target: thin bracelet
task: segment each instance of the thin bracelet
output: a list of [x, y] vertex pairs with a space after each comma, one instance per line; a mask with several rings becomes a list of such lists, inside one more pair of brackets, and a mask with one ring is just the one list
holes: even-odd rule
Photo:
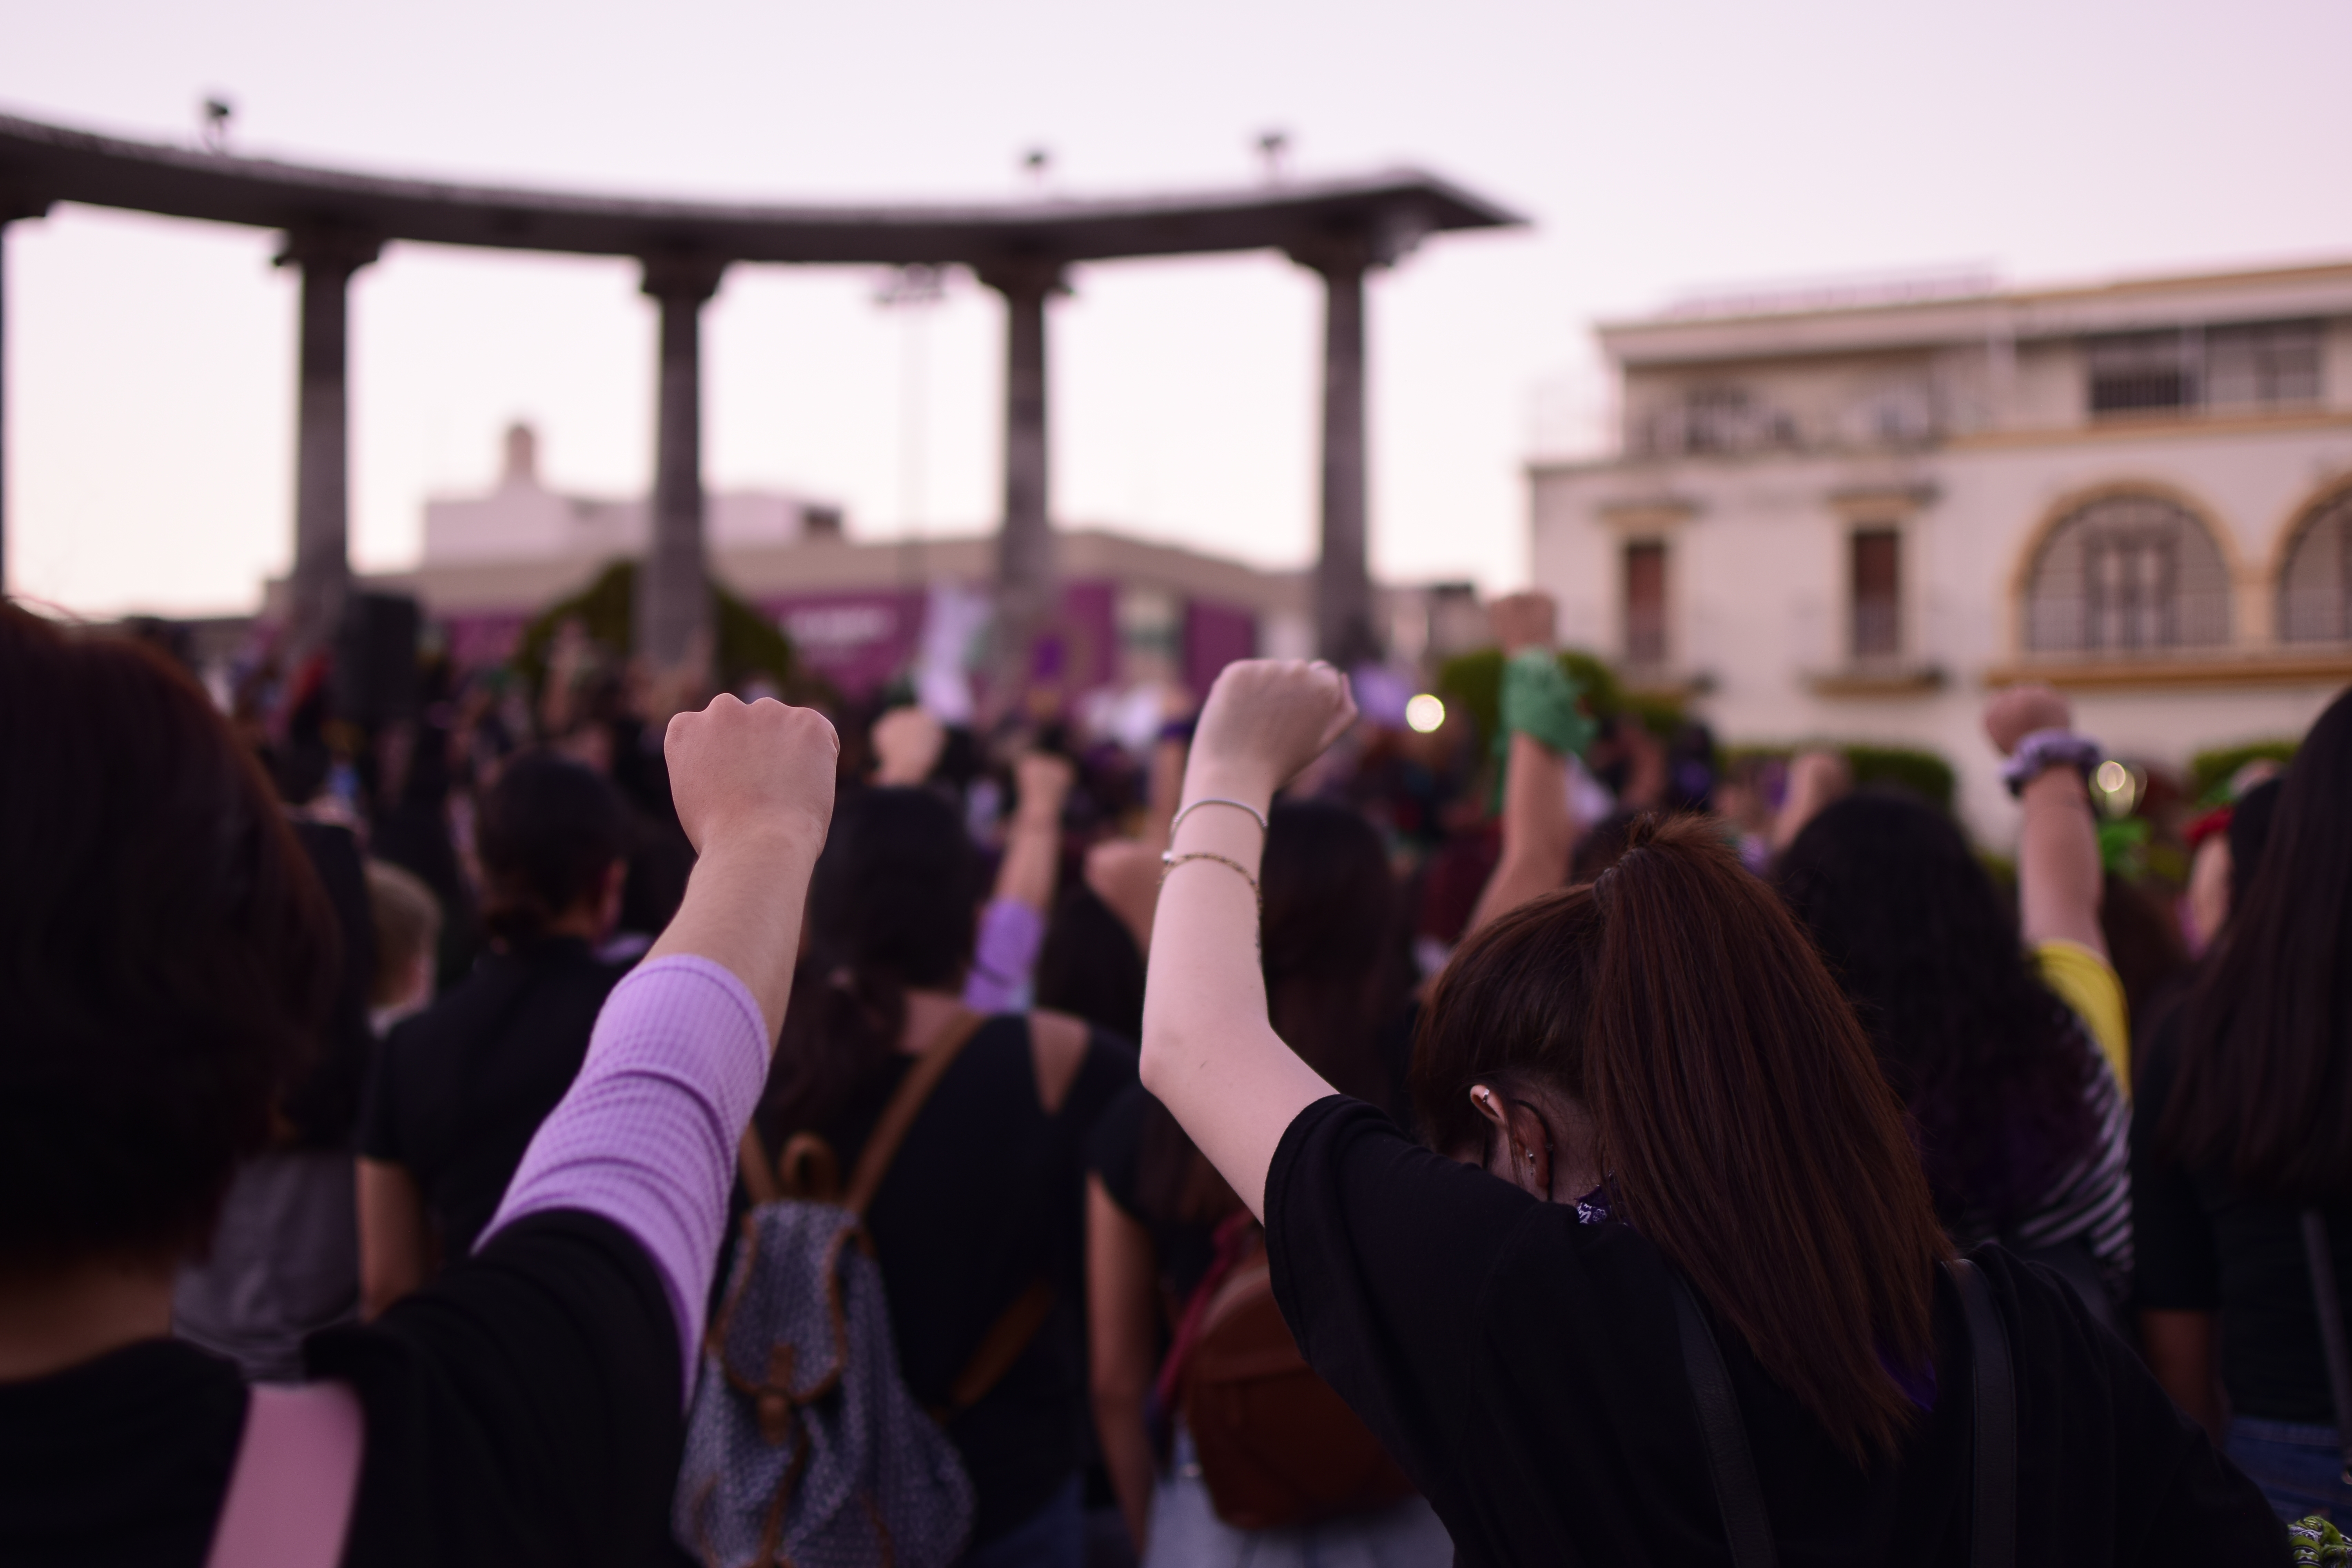
[[1167, 877], [1176, 867], [1186, 862], [1202, 860], [1216, 862], [1231, 868], [1247, 882], [1262, 915], [1263, 910], [1263, 894], [1257, 879], [1241, 863], [1226, 856], [1212, 852], [1188, 852], [1181, 855], [1170, 852], [1161, 856], [1163, 867], [1160, 881], [1163, 887]]
[[1263, 833], [1271, 831], [1266, 815], [1246, 802], [1224, 797], [1203, 797], [1197, 798], [1184, 805], [1171, 820], [1169, 834], [1171, 845], [1177, 829], [1184, 819], [1193, 810], [1205, 805], [1220, 805], [1245, 811], [1257, 824]]

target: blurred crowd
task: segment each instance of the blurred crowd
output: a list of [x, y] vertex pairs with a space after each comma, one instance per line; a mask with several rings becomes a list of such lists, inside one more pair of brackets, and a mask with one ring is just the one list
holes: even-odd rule
[[[568, 624], [527, 665], [469, 672], [427, 657], [402, 701], [374, 710], [330, 658], [245, 672], [208, 699], [271, 790], [318, 893], [314, 1048], [237, 1070], [270, 1079], [267, 1125], [252, 1135], [186, 1125], [32, 1054], [100, 1049], [60, 1023], [0, 1052], [11, 1139], [40, 1094], [76, 1114], [152, 1117], [153, 1151], [222, 1174], [169, 1239], [172, 1333], [263, 1385], [339, 1375], [360, 1386], [368, 1443], [441, 1488], [461, 1461], [508, 1478], [401, 1542], [409, 1561], [563, 1555], [611, 1500], [559, 1527], [504, 1516], [631, 1488], [616, 1447], [567, 1447], [524, 1369], [499, 1384], [506, 1304], [469, 1259], [525, 1279], [564, 1213], [610, 1213], [656, 1265], [577, 1310], [618, 1321], [630, 1287], [688, 1317], [682, 1428], [657, 1458], [663, 1539], [592, 1542], [592, 1561], [1204, 1564], [1455, 1562], [1460, 1522], [1299, 1330], [1267, 1211], [1218, 1150], [1139, 1079], [1162, 884], [1177, 861], [1221, 860], [1251, 882], [1265, 1018], [1319, 1080], [1449, 1155], [1472, 1110], [1430, 1111], [1431, 1011], [1457, 960], [1562, 889], [1601, 888], [1628, 855], [1728, 855], [1818, 953], [1894, 1097], [1940, 1232], [1962, 1254], [1994, 1243], [2065, 1289], [2085, 1333], [2117, 1337], [2283, 1519], [2351, 1515], [2334, 1325], [2301, 1261], [2352, 1247], [2352, 1151], [2265, 1101], [2284, 1082], [2331, 1112], [2352, 1089], [2352, 1016], [2340, 994], [2352, 714], [2340, 699], [2296, 754], [2247, 757], [2193, 787], [2108, 757], [2047, 688], [1996, 693], [1984, 722], [2024, 816], [2013, 857], [1973, 845], [1933, 777], [1842, 749], [1726, 754], [1700, 722], [1619, 691], [1603, 668], [1557, 648], [1548, 601], [1522, 595], [1494, 605], [1496, 647], [1443, 671], [1428, 700], [1379, 673], [1355, 682], [1361, 715], [1266, 808], [1185, 788], [1204, 693], [1160, 693], [1156, 733], [1110, 737], [1040, 700], [951, 726], [908, 699], [746, 688], [814, 702], [838, 736], [831, 814], [784, 963], [781, 1039], [739, 1134], [712, 1114], [727, 1201], [711, 1257], [673, 1268], [669, 1243], [577, 1193], [635, 1179], [562, 1153], [633, 973], [651, 976], [692, 922], [700, 825], [664, 738], [709, 694], [603, 658]], [[0, 1233], [0, 1268], [26, 1278], [136, 1228], [102, 1206]], [[86, 1005], [22, 978], [40, 943], [36, 876], [7, 865], [12, 1009], [47, 1019]], [[9, 1561], [111, 1561], [72, 1522], [11, 1501], [0, 1522]], [[1261, 818], [1263, 860], [1171, 844], [1201, 808]], [[8, 692], [83, 646], [10, 609]], [[5, 766], [19, 857], [47, 776], [84, 764], [20, 749]], [[0, 1458], [29, 1444], [26, 1374], [0, 1368]], [[8, 1170], [13, 1208], [60, 1178], [23, 1145]], [[49, 1464], [105, 1464], [123, 1437], [79, 1430]], [[125, 1067], [162, 1084], [212, 1069], [152, 1047]], [[404, 1428], [378, 1419], [386, 1357], [402, 1367]], [[635, 1409], [617, 1394], [563, 1410], [591, 1428]], [[135, 722], [135, 705], [54, 716], [65, 728]], [[101, 735], [78, 746], [112, 771], [144, 765]], [[161, 1524], [143, 1561], [177, 1561], [185, 1544]], [[89, 1181], [148, 1180], [135, 1150]], [[107, 924], [103, 942], [169, 942], [154, 929]], [[61, 746], [23, 712], [11, 745]], [[1609, 1182], [1571, 1199], [1609, 1217]], [[382, 1519], [364, 1479], [353, 1530]]]

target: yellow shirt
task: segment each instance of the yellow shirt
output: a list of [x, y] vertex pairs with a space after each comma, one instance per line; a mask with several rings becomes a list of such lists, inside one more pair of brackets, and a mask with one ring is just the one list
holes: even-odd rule
[[2037, 945], [2032, 952], [2044, 983], [2076, 1013], [2108, 1062], [2126, 1100], [2131, 1094], [2129, 1017], [2126, 997], [2117, 973], [2106, 960], [2077, 942], [2053, 940]]

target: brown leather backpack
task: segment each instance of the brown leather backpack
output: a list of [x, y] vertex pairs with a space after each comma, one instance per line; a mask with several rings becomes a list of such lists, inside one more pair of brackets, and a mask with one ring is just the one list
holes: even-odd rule
[[1208, 1297], [1179, 1373], [1181, 1406], [1213, 1508], [1225, 1523], [1247, 1531], [1281, 1528], [1375, 1509], [1412, 1495], [1413, 1488], [1358, 1415], [1307, 1363], [1275, 1300], [1262, 1230], [1252, 1225], [1247, 1244], [1229, 1270], [1202, 1282]]

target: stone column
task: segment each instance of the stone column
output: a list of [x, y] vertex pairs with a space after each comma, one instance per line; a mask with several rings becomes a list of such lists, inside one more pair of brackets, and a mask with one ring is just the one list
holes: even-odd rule
[[710, 576], [704, 542], [704, 498], [700, 468], [699, 373], [699, 310], [717, 290], [727, 263], [722, 259], [689, 254], [646, 258], [642, 291], [658, 301], [660, 312], [656, 443], [649, 547], [638, 576], [635, 613], [635, 650], [653, 673], [675, 672], [691, 665], [706, 676], [714, 651]]
[[331, 643], [339, 626], [348, 591], [348, 284], [353, 273], [379, 255], [380, 240], [348, 230], [321, 228], [288, 231], [277, 264], [300, 268], [301, 287], [298, 381], [295, 531], [288, 647], [294, 660]]
[[1320, 550], [1315, 577], [1316, 646], [1318, 655], [1344, 668], [1381, 656], [1381, 646], [1373, 626], [1373, 599], [1368, 564], [1365, 396], [1364, 279], [1373, 258], [1367, 245], [1338, 240], [1293, 252], [1294, 258], [1322, 275], [1327, 289], [1321, 472]]
[[1003, 472], [1003, 510], [998, 549], [991, 685], [987, 706], [999, 713], [1020, 700], [1028, 678], [1032, 644], [1052, 617], [1055, 591], [1053, 542], [1047, 508], [1049, 487], [1045, 308], [1048, 298], [1064, 289], [1061, 267], [1047, 260], [1004, 262], [979, 269], [982, 282], [1004, 295], [1008, 312]]

